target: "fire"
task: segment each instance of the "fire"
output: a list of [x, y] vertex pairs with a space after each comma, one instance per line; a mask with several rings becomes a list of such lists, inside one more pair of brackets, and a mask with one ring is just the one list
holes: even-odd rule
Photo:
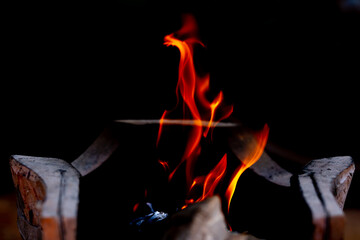
[[[195, 19], [192, 15], [185, 15], [183, 19], [183, 27], [177, 32], [164, 36], [164, 45], [178, 47], [180, 54], [180, 58], [178, 72], [178, 80], [176, 88], [177, 103], [175, 108], [182, 102], [184, 120], [191, 120], [193, 123], [191, 127], [185, 149], [179, 164], [169, 173], [169, 181], [172, 180], [174, 175], [182, 164], [185, 164], [186, 181], [189, 193], [194, 189], [201, 187], [202, 191], [201, 196], [193, 197], [187, 199], [183, 208], [192, 203], [200, 201], [208, 197], [213, 195], [216, 188], [225, 175], [227, 164], [227, 154], [225, 154], [212, 170], [207, 175], [194, 177], [193, 172], [196, 161], [201, 152], [200, 142], [202, 138], [207, 138], [217, 123], [229, 117], [233, 111], [233, 106], [226, 106], [223, 101], [225, 99], [221, 90], [211, 102], [207, 97], [210, 87], [210, 75], [200, 76], [196, 73], [193, 60], [194, 46], [206, 47], [197, 37], [197, 25]], [[236, 170], [226, 191], [226, 197], [228, 201], [228, 209], [235, 190], [236, 184], [240, 176], [244, 171], [258, 160], [261, 155], [266, 143], [268, 131], [267, 124], [258, 139], [258, 145], [243, 161], [242, 165]], [[171, 111], [166, 110], [161, 117], [157, 141], [158, 146], [163, 129], [163, 125], [167, 120]], [[166, 171], [170, 166], [165, 162], [159, 161]], [[203, 121], [207, 121], [207, 125], [204, 126]]]
[[[194, 45], [199, 45], [204, 47], [204, 45], [197, 37], [197, 25], [193, 15], [184, 15], [183, 19], [184, 23], [183, 27], [175, 33], [170, 34], [164, 37], [164, 45], [169, 46], [174, 46], [178, 48], [180, 52], [179, 70], [178, 77], [178, 81], [176, 89], [177, 98], [179, 104], [179, 96], [183, 101], [183, 108], [184, 116], [188, 113], [190, 113], [190, 118], [195, 122], [189, 134], [189, 138], [181, 161], [169, 175], [169, 179], [170, 181], [181, 164], [186, 163], [186, 176], [188, 185], [191, 186], [193, 181], [192, 172], [193, 166], [197, 158], [201, 151], [200, 147], [200, 143], [202, 136], [207, 137], [210, 128], [214, 125], [216, 110], [222, 102], [223, 98], [222, 91], [211, 103], [205, 96], [209, 89], [209, 74], [204, 76], [200, 76], [196, 73], [193, 60]], [[170, 111], [165, 111], [161, 118], [157, 142], [158, 144], [162, 131], [163, 122], [165, 119], [169, 112]], [[218, 118], [223, 119], [231, 115], [232, 107], [228, 107], [223, 115]], [[208, 125], [205, 129], [202, 125], [203, 120], [209, 121]]]
[[229, 212], [231, 200], [235, 191], [236, 186], [239, 178], [244, 171], [255, 163], [261, 156], [265, 147], [267, 141], [269, 130], [269, 128], [267, 124], [266, 124], [263, 129], [257, 137], [257, 143], [250, 151], [246, 157], [242, 160], [242, 164], [236, 169], [232, 177], [229, 185], [226, 191], [225, 196], [227, 200], [228, 212]]
[[159, 160], [157, 161], [161, 164], [165, 171], [168, 171], [169, 170], [169, 166], [168, 162]]
[[222, 158], [217, 164], [210, 172], [210, 173], [205, 176], [200, 176], [195, 178], [190, 188], [190, 192], [195, 186], [200, 185], [202, 185], [202, 189], [203, 189], [201, 197], [195, 200], [192, 198], [188, 200], [186, 200], [187, 205], [186, 205], [182, 208], [186, 207], [188, 204], [197, 202], [201, 201], [210, 196], [213, 196], [216, 188], [218, 184], [225, 174], [226, 169], [227, 165], [227, 154], [225, 154]]

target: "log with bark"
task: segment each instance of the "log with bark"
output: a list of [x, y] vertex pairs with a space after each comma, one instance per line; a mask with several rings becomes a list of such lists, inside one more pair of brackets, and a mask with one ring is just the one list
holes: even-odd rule
[[11, 157], [10, 164], [14, 183], [16, 188], [17, 194], [18, 225], [22, 239], [65, 239], [67, 240], [76, 239], [77, 211], [80, 174], [66, 162], [60, 159], [52, 158], [32, 157], [15, 155]]
[[[258, 161], [241, 177], [238, 184], [242, 192], [235, 192], [229, 215], [224, 216], [220, 199], [216, 196], [190, 206], [168, 217], [160, 214], [167, 221], [158, 221], [162, 224], [160, 235], [165, 239], [251, 239], [253, 234], [257, 238], [278, 239], [297, 239], [293, 232], [298, 235], [300, 239], [312, 239], [317, 240], [324, 239], [341, 240], [344, 232], [344, 215], [342, 210], [351, 181], [354, 170], [354, 165], [351, 157], [336, 157], [311, 161], [300, 173], [291, 173], [282, 167], [265, 152]], [[76, 240], [78, 206], [79, 202], [79, 182], [82, 177], [93, 171], [108, 159], [119, 146], [119, 142], [112, 129], [106, 129], [83, 154], [70, 163], [61, 159], [14, 155], [10, 159], [10, 165], [14, 184], [17, 192], [18, 226], [23, 239], [37, 239], [50, 240], [57, 239]], [[234, 158], [241, 161], [255, 142], [252, 134], [246, 131], [238, 132], [239, 124], [224, 124], [223, 129], [230, 129], [229, 146]], [[229, 232], [226, 226], [227, 222], [233, 228], [234, 233]], [[247, 230], [250, 234], [241, 234]], [[301, 232], [309, 232], [308, 236]]]
[[17, 209], [18, 215], [17, 219], [19, 231], [23, 239], [64, 240], [76, 240], [78, 206], [79, 202], [79, 179], [99, 167], [115, 151], [118, 146], [118, 141], [114, 136], [110, 128], [106, 128], [88, 149], [75, 160], [71, 164], [61, 159], [28, 156], [14, 155], [10, 157], [10, 167], [14, 184], [17, 194]]
[[[307, 237], [314, 240], [320, 240], [324, 239], [339, 240], [343, 239], [345, 228], [345, 220], [343, 209], [346, 198], [355, 169], [355, 165], [351, 157], [346, 156], [318, 159], [310, 161], [299, 173], [290, 173], [274, 161], [271, 158], [265, 151], [258, 161], [250, 167], [250, 171], [261, 177], [268, 183], [270, 183], [267, 199], [271, 202], [271, 190], [278, 191], [278, 195], [271, 208], [276, 208], [275, 213], [270, 211], [271, 213], [268, 219], [269, 225], [275, 214], [277, 214], [277, 221], [286, 229], [294, 229], [290, 231], [301, 233], [309, 230], [303, 227], [310, 220], [311, 224], [310, 233]], [[229, 145], [232, 151], [236, 156], [240, 160], [244, 158], [248, 151], [257, 142], [250, 132], [234, 132], [229, 139]], [[286, 194], [294, 197], [287, 199], [298, 203], [298, 206], [288, 203], [281, 198], [287, 198]], [[307, 218], [302, 219], [301, 216], [305, 216], [308, 211], [311, 219]], [[278, 233], [275, 232], [271, 235], [280, 237]], [[298, 238], [302, 239], [304, 235], [298, 234]], [[301, 227], [296, 227], [296, 221]], [[288, 215], [287, 211], [294, 212]], [[296, 211], [297, 207], [302, 210]], [[284, 239], [288, 238], [284, 235]], [[288, 210], [285, 208], [289, 206]]]

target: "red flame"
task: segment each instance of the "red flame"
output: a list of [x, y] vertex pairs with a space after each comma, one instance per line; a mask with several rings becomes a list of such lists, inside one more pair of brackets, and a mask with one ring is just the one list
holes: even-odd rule
[[200, 185], [202, 186], [202, 196], [195, 200], [193, 199], [186, 200], [186, 204], [183, 208], [187, 206], [189, 204], [201, 201], [210, 196], [213, 196], [215, 190], [218, 185], [218, 184], [223, 177], [225, 173], [227, 165], [227, 154], [225, 154], [222, 158], [217, 164], [210, 172], [210, 173], [205, 176], [200, 176], [195, 178], [190, 188], [190, 192], [195, 186]]
[[[136, 212], [138, 209], [140, 205], [140, 202], [138, 202], [134, 204], [133, 208], [133, 212]], [[144, 192], [144, 199], [146, 199], [147, 195], [147, 189], [145, 189]]]
[[136, 203], [133, 208], [133, 212], [136, 212], [138, 208], [140, 203]]
[[[205, 95], [209, 89], [209, 75], [201, 76], [197, 75], [195, 69], [193, 59], [193, 51], [195, 45], [200, 45], [204, 47], [204, 44], [196, 37], [197, 33], [197, 25], [193, 15], [184, 15], [183, 22], [183, 27], [175, 33], [170, 34], [164, 37], [164, 44], [167, 46], [174, 46], [178, 48], [180, 52], [180, 57], [178, 79], [176, 90], [177, 96], [179, 100], [179, 92], [184, 103], [184, 116], [186, 110], [190, 112], [190, 117], [194, 120], [194, 124], [189, 134], [189, 139], [186, 145], [185, 150], [180, 162], [169, 175], [169, 180], [171, 180], [174, 174], [182, 163], [186, 162], [186, 177], [188, 185], [191, 186], [193, 181], [192, 172], [193, 166], [201, 150], [199, 145], [202, 136], [206, 137], [210, 128], [213, 126], [216, 110], [223, 100], [223, 95], [221, 91], [213, 101], [213, 102], [208, 101]], [[162, 131], [163, 121], [169, 112], [165, 111], [161, 119], [157, 142], [158, 144]], [[229, 116], [232, 111], [232, 107], [226, 109], [225, 113], [218, 118], [221, 120]], [[201, 123], [203, 119], [209, 121], [208, 126], [204, 129]]]
[[[185, 15], [183, 19], [183, 27], [176, 32], [168, 35], [164, 37], [164, 45], [177, 47], [180, 52], [180, 57], [178, 73], [178, 80], [176, 90], [178, 105], [181, 97], [183, 104], [183, 111], [184, 119], [190, 118], [193, 122], [185, 148], [185, 150], [179, 164], [169, 173], [169, 181], [172, 179], [175, 173], [183, 163], [185, 163], [186, 179], [189, 193], [196, 187], [202, 187], [202, 195], [197, 197], [187, 199], [183, 208], [192, 203], [200, 201], [214, 194], [215, 189], [225, 174], [227, 165], [227, 155], [225, 154], [215, 167], [205, 176], [193, 177], [193, 171], [196, 160], [200, 154], [201, 150], [200, 143], [202, 137], [207, 138], [210, 130], [213, 130], [217, 123], [229, 117], [233, 111], [233, 106], [224, 106], [223, 101], [223, 93], [220, 91], [216, 97], [210, 102], [206, 95], [208, 93], [210, 85], [210, 75], [200, 76], [196, 73], [193, 60], [194, 47], [197, 45], [204, 47], [204, 45], [197, 37], [197, 25], [194, 17], [190, 15]], [[256, 148], [251, 151], [247, 158], [243, 159], [243, 163], [234, 173], [229, 186], [226, 192], [226, 197], [228, 201], [228, 210], [238, 179], [242, 173], [259, 159], [262, 153], [266, 143], [268, 134], [268, 128], [266, 124], [258, 139], [258, 144]], [[168, 116], [171, 111], [165, 111], [160, 120], [160, 125], [158, 135], [157, 146], [163, 130], [163, 125]], [[159, 161], [166, 170], [170, 167], [163, 162]], [[207, 127], [202, 125], [203, 121], [208, 121]], [[217, 111], [221, 108], [221, 111]]]
[[159, 160], [157, 161], [161, 164], [165, 171], [168, 171], [169, 170], [169, 166], [168, 162]]

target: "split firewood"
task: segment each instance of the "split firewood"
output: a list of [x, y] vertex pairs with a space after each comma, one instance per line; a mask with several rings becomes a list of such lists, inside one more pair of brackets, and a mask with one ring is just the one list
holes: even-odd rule
[[[79, 200], [79, 178], [93, 171], [109, 158], [119, 145], [111, 130], [107, 129], [98, 137], [92, 145], [71, 164], [60, 159], [14, 155], [10, 159], [10, 165], [14, 184], [17, 191], [18, 221], [19, 230], [23, 239], [64, 240], [76, 240], [77, 211]], [[354, 165], [351, 157], [338, 157], [311, 161], [304, 169], [302, 175], [293, 174], [282, 168], [264, 152], [259, 161], [250, 167], [254, 174], [260, 177], [276, 187], [279, 194], [284, 196], [290, 192], [296, 192], [311, 212], [314, 231], [312, 236], [315, 240], [327, 238], [337, 240], [342, 238], [344, 231], [344, 215], [342, 210], [354, 171]], [[229, 232], [227, 229], [219, 198], [216, 196], [190, 206], [166, 218], [170, 222], [165, 231], [164, 239], [255, 239], [250, 235]], [[241, 161], [256, 141], [249, 132], [233, 132], [229, 144], [234, 155]], [[154, 217], [161, 220], [165, 215], [148, 215], [151, 222]]]
[[93, 171], [109, 158], [118, 147], [119, 146], [119, 142], [113, 133], [111, 128], [106, 128], [99, 136], [94, 142], [94, 143], [90, 145], [88, 149], [81, 154], [78, 158], [74, 160], [71, 164], [73, 166], [80, 172], [81, 176], [84, 176]]
[[[299, 175], [291, 173], [281, 167], [264, 152], [258, 161], [249, 168], [257, 175], [264, 178], [268, 181], [284, 188], [284, 192], [288, 188], [299, 188], [303, 199], [310, 211], [312, 216], [312, 223], [314, 228], [313, 235], [314, 240], [326, 239], [337, 240], [343, 239], [344, 233], [344, 217], [343, 208], [347, 193], [349, 189], [355, 167], [351, 157], [337, 157], [313, 160], [308, 163], [303, 170], [303, 173]], [[246, 156], [247, 152], [257, 144], [255, 138], [248, 132], [234, 132], [229, 141], [229, 145], [234, 154], [241, 160]], [[291, 181], [291, 179], [297, 179], [297, 181]]]
[[196, 203], [174, 214], [170, 220], [170, 228], [165, 233], [163, 240], [184, 240], [188, 239], [209, 240], [254, 240], [258, 239], [250, 235], [230, 232], [227, 228], [224, 215], [221, 209], [221, 202], [219, 196], [213, 196], [201, 202]]
[[13, 181], [17, 192], [18, 226], [21, 235], [23, 239], [31, 239], [72, 240], [76, 239], [77, 213], [79, 185], [79, 173], [66, 162], [60, 159], [23, 156], [15, 155], [10, 158], [10, 163]]
[[110, 129], [105, 129], [89, 148], [74, 161], [70, 164], [62, 159], [14, 155], [10, 157], [10, 167], [15, 188], [17, 193], [18, 226], [22, 239], [63, 240], [75, 240], [76, 238], [78, 205], [79, 201], [79, 178], [89, 173], [98, 167], [109, 158], [112, 153], [117, 149], [118, 143], [112, 134]]
[[347, 193], [349, 189], [352, 178], [355, 168], [352, 158], [344, 156], [346, 157], [337, 157], [320, 159], [311, 161], [303, 170], [303, 174], [298, 176], [299, 186], [305, 200], [309, 207], [313, 217], [314, 232], [313, 239], [316, 240], [321, 240], [326, 235], [327, 239], [336, 240], [340, 240], [344, 238], [345, 219], [343, 211], [343, 208]]

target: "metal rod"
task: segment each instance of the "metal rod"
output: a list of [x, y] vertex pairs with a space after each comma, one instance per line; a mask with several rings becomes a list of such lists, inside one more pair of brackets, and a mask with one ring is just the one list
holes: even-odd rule
[[[163, 124], [168, 125], [175, 125], [196, 126], [202, 126], [206, 127], [209, 126], [209, 121], [205, 121], [188, 119], [163, 119]], [[113, 122], [122, 123], [123, 123], [135, 125], [149, 125], [160, 124], [160, 119], [124, 119], [122, 120], [116, 120]], [[231, 122], [212, 122], [209, 127], [236, 127], [240, 126], [240, 124]]]

